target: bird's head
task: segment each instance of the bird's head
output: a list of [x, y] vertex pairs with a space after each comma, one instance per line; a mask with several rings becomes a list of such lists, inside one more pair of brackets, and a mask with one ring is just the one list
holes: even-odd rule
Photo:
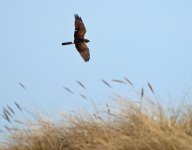
[[85, 39], [85, 41], [86, 43], [91, 42], [87, 39]]

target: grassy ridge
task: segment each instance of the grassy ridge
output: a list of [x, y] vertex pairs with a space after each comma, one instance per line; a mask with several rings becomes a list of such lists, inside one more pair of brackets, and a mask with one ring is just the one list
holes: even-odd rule
[[40, 117], [33, 121], [17, 121], [17, 123], [22, 125], [22, 128], [8, 128], [9, 139], [5, 142], [7, 143], [0, 146], [0, 150], [93, 150], [159, 150], [192, 150], [192, 107], [189, 105], [171, 109], [166, 109], [160, 106], [157, 102], [153, 102], [148, 100], [145, 101], [135, 102], [119, 97], [117, 101], [117, 106], [112, 108], [108, 107], [104, 110], [92, 113], [84, 112], [77, 112], [77, 114], [67, 114], [60, 116], [61, 120], [57, 121], [49, 119], [44, 119], [44, 117]]

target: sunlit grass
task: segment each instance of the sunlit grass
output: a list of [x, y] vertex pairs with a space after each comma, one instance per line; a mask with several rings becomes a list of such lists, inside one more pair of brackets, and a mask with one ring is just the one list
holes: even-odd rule
[[[6, 138], [0, 147], [0, 150], [93, 150], [160, 150], [192, 150], [192, 106], [189, 104], [183, 104], [176, 107], [162, 107], [155, 98], [154, 100], [145, 97], [142, 92], [137, 101], [133, 101], [119, 96], [110, 102], [112, 103], [101, 109], [99, 106], [92, 106], [95, 108], [95, 112], [87, 112], [83, 110], [77, 110], [76, 113], [64, 113], [64, 112], [57, 117], [49, 117], [46, 115], [40, 115], [35, 117], [35, 120], [14, 120], [14, 125], [10, 126], [6, 128]], [[150, 84], [148, 84], [151, 91], [154, 95], [154, 90]], [[18, 103], [17, 108], [21, 111], [23, 110]], [[118, 80], [112, 80], [115, 82], [122, 83]]]

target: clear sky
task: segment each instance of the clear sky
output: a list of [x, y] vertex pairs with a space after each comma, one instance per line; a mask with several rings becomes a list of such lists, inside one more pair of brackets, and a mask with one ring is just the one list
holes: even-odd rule
[[[89, 0], [33, 0], [29, 1], [23, 0], [0, 0], [0, 6], [0, 106], [13, 105], [15, 100], [29, 110], [34, 105], [43, 109], [52, 111], [58, 107], [71, 107], [82, 104], [86, 107], [87, 102], [80, 97], [79, 93], [86, 95], [104, 103], [106, 99], [111, 98], [112, 94], [117, 93], [127, 94], [130, 90], [125, 86], [110, 82], [114, 89], [108, 89], [105, 85], [101, 83], [100, 78], [109, 81], [112, 79], [122, 79], [124, 75], [131, 80], [139, 90], [143, 85], [145, 88], [148, 81], [152, 84], [158, 96], [163, 97], [179, 97], [191, 90], [192, 82], [192, 0], [152, 0], [97, 0], [93, 1]], [[86, 37], [91, 41], [88, 45], [90, 50], [91, 58], [89, 62], [85, 63], [77, 52], [74, 46], [61, 46], [62, 42], [73, 40], [74, 28], [74, 14], [76, 13], [82, 17], [87, 29]], [[85, 91], [74, 81], [78, 80], [85, 84], [87, 91]], [[62, 88], [64, 86], [70, 88], [76, 95], [72, 95]], [[27, 92], [19, 86], [18, 82], [23, 83], [27, 87]]]

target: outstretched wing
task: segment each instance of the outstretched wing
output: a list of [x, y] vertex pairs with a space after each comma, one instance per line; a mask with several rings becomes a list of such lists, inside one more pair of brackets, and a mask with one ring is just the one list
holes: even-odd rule
[[77, 43], [79, 44], [75, 44], [75, 46], [78, 51], [84, 60], [85, 62], [89, 61], [90, 57], [89, 48], [87, 47], [85, 43]]
[[84, 36], [86, 32], [86, 29], [84, 24], [81, 18], [82, 17], [79, 17], [76, 13], [75, 16], [75, 29], [74, 38], [77, 39], [84, 39]]

